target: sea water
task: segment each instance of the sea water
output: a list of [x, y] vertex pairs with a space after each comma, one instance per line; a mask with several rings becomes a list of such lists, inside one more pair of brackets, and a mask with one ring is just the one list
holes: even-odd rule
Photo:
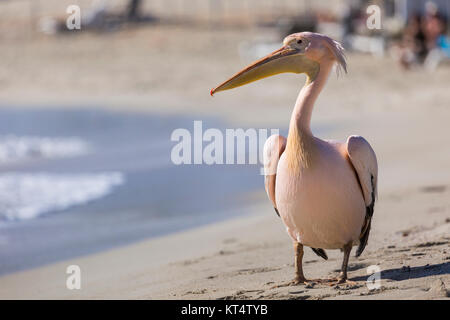
[[[107, 249], [224, 219], [241, 214], [246, 203], [245, 193], [263, 189], [263, 180], [259, 173], [260, 165], [173, 165], [170, 156], [174, 142], [170, 141], [171, 133], [178, 128], [192, 128], [194, 119], [189, 117], [161, 116], [103, 111], [95, 109], [68, 110], [46, 109], [10, 109], [3, 107], [0, 111], [0, 274], [21, 270]], [[202, 119], [205, 127], [225, 129], [224, 123], [211, 119]]]

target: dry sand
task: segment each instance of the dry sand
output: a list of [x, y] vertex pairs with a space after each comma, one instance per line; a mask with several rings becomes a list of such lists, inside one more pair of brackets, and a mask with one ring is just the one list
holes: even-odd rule
[[[418, 70], [402, 73], [391, 59], [349, 54], [349, 75], [339, 79], [332, 77], [317, 104], [313, 119], [314, 125], [331, 127], [325, 138], [344, 139], [351, 134], [361, 134], [371, 142], [378, 155], [380, 176], [379, 197], [368, 247], [360, 258], [351, 258], [349, 277], [356, 285], [335, 287], [321, 286], [309, 287], [301, 286], [270, 289], [273, 285], [293, 278], [293, 250], [289, 239], [263, 191], [250, 195], [256, 205], [241, 209], [244, 217], [143, 242], [106, 252], [0, 277], [0, 298], [38, 298], [205, 299], [229, 298], [288, 299], [441, 299], [446, 297], [450, 288], [450, 146], [449, 66], [444, 66], [432, 74]], [[128, 30], [103, 37], [91, 34], [57, 38], [35, 35], [29, 39], [14, 37], [1, 40], [6, 44], [0, 51], [0, 98], [3, 105], [29, 106], [78, 107], [88, 104], [110, 108], [161, 113], [188, 114], [196, 113], [199, 117], [212, 116], [226, 119], [231, 127], [254, 125], [287, 127], [291, 108], [304, 78], [296, 75], [285, 75], [268, 79], [247, 87], [210, 98], [209, 89], [225, 79], [246, 63], [239, 58], [237, 47], [243, 41], [264, 36], [274, 38], [273, 32], [263, 30], [206, 30], [159, 26], [135, 30]], [[305, 258], [305, 272], [308, 277], [328, 277], [336, 274], [341, 262], [341, 252], [329, 252], [330, 261], [322, 261], [308, 249]], [[68, 291], [65, 286], [66, 268], [70, 264], [80, 265], [82, 272], [82, 290]], [[381, 288], [370, 292], [366, 286], [367, 268], [377, 264], [382, 270]]]

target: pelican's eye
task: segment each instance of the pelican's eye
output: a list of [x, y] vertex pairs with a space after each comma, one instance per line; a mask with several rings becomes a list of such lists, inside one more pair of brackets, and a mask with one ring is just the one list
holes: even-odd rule
[[295, 39], [295, 40], [291, 42], [291, 47], [292, 47], [296, 49], [301, 53], [304, 53], [308, 43], [309, 42], [305, 39]]

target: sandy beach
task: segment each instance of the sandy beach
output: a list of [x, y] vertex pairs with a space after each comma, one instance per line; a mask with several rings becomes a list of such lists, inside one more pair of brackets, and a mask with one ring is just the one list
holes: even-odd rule
[[[379, 198], [376, 206], [369, 244], [360, 258], [350, 257], [349, 277], [355, 284], [330, 287], [325, 285], [272, 288], [277, 284], [294, 277], [292, 244], [265, 194], [262, 177], [260, 190], [243, 194], [247, 201], [231, 219], [136, 242], [97, 253], [75, 257], [28, 270], [7, 274], [0, 277], [0, 299], [396, 299], [445, 299], [449, 297], [450, 279], [450, 131], [448, 123], [450, 116], [448, 84], [450, 80], [450, 66], [446, 64], [431, 74], [420, 69], [402, 72], [392, 59], [348, 53], [349, 74], [338, 78], [332, 75], [316, 106], [313, 118], [313, 128], [327, 127], [326, 135], [320, 138], [345, 140], [350, 134], [359, 134], [367, 138], [377, 152], [379, 165]], [[61, 110], [91, 106], [106, 109], [167, 116], [193, 115], [199, 119], [207, 118], [220, 119], [230, 128], [258, 127], [286, 129], [291, 110], [305, 77], [291, 74], [270, 78], [232, 92], [221, 93], [211, 98], [208, 91], [249, 62], [239, 56], [239, 46], [246, 41], [265, 38], [280, 42], [273, 31], [262, 29], [235, 30], [225, 29], [210, 30], [169, 26], [155, 26], [121, 31], [113, 37], [84, 34], [59, 38], [36, 34], [30, 39], [19, 36], [3, 37], [4, 45], [0, 51], [0, 99], [2, 107], [37, 108], [44, 106]], [[305, 276], [313, 278], [327, 278], [337, 275], [343, 255], [338, 251], [329, 251], [329, 261], [322, 261], [307, 248], [304, 263]], [[66, 285], [66, 267], [73, 264], [79, 265], [82, 272], [82, 290], [67, 290]], [[368, 267], [374, 265], [381, 269], [381, 288], [370, 291], [366, 284]]]

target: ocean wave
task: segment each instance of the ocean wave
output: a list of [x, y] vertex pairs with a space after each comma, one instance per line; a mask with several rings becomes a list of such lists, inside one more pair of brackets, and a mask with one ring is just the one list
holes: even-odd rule
[[93, 200], [103, 197], [112, 192], [114, 188], [124, 183], [125, 178], [123, 174], [119, 172], [105, 172], [107, 173], [89, 174], [59, 174], [37, 173], [9, 173], [0, 175], [0, 221], [8, 221], [30, 219], [49, 212], [64, 210], [73, 206], [84, 204]]
[[77, 137], [62, 137], [52, 138], [48, 137], [26, 136], [6, 135], [4, 136], [0, 136], [0, 164], [33, 159], [40, 158], [55, 158], [79, 156], [88, 152], [89, 150], [89, 144]]

